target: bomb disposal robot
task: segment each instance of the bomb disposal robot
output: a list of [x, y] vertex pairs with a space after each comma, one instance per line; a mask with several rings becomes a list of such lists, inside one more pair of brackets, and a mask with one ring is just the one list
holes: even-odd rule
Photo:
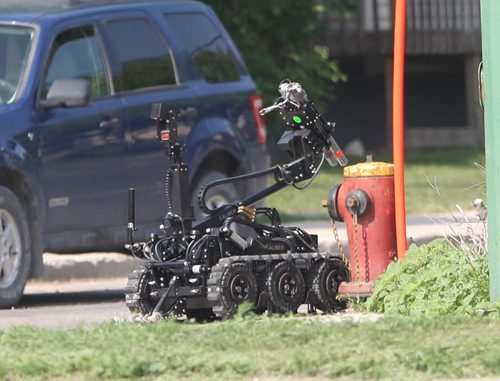
[[[126, 304], [134, 315], [144, 320], [156, 320], [162, 317], [185, 316], [199, 320], [231, 317], [236, 311], [240, 303], [247, 302], [254, 304], [256, 312], [295, 313], [301, 304], [307, 303], [310, 311], [334, 312], [345, 307], [337, 298], [339, 284], [350, 279], [345, 261], [337, 254], [319, 252], [317, 236], [309, 234], [298, 227], [286, 227], [281, 224], [278, 212], [274, 208], [250, 207], [255, 203], [287, 186], [302, 189], [312, 181], [325, 160], [332, 166], [348, 164], [346, 158], [333, 138], [334, 125], [326, 121], [308, 98], [301, 85], [287, 80], [279, 85], [280, 98], [271, 106], [262, 110], [261, 115], [278, 109], [288, 127], [278, 142], [279, 147], [291, 155], [292, 162], [241, 176], [215, 181], [204, 186], [199, 193], [199, 207], [208, 216], [195, 224], [189, 198], [188, 169], [182, 158], [182, 146], [178, 141], [176, 121], [180, 111], [168, 109], [164, 104], [153, 104], [151, 117], [157, 121], [158, 137], [164, 144], [171, 164], [166, 177], [167, 212], [160, 228], [160, 234], [151, 234], [151, 239], [144, 243], [134, 243], [133, 236], [135, 225], [135, 190], [129, 189], [128, 249], [141, 261], [129, 276], [126, 292]], [[213, 187], [270, 174], [274, 174], [274, 184], [242, 200], [213, 209], [208, 208], [205, 202], [206, 192]]]

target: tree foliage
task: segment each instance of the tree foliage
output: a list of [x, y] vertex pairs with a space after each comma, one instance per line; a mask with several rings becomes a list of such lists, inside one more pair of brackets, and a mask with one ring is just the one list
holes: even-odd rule
[[223, 0], [206, 0], [211, 5], [231, 34], [262, 94], [265, 103], [271, 102], [277, 95], [277, 84], [285, 77], [300, 82], [307, 90], [311, 98], [320, 105], [330, 101], [334, 82], [346, 79], [339, 69], [337, 62], [331, 59], [328, 48], [320, 43], [326, 29], [325, 14], [330, 11], [346, 14], [353, 11], [360, 0], [256, 0], [252, 1], [238, 0], [229, 1]]

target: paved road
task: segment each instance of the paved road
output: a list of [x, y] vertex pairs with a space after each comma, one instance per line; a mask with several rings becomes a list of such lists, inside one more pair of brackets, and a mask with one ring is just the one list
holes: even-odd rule
[[60, 282], [30, 282], [26, 289], [25, 295], [16, 309], [0, 310], [0, 329], [16, 326], [32, 326], [46, 328], [54, 328], [65, 329], [79, 327], [87, 327], [96, 323], [117, 320], [127, 320], [130, 315], [125, 305], [123, 290], [126, 283], [126, 278], [114, 278], [110, 279], [89, 279]]
[[[0, 310], [0, 330], [18, 326], [27, 326], [51, 329], [68, 329], [91, 326], [97, 323], [116, 321], [121, 322], [128, 322], [130, 314], [124, 302], [123, 286], [126, 282], [126, 278], [114, 278], [105, 280], [101, 279], [57, 282], [33, 282], [28, 284], [25, 295], [17, 308], [9, 310]], [[372, 321], [379, 319], [381, 314], [365, 313], [350, 310], [340, 313], [311, 317], [326, 322], [340, 322], [348, 320], [353, 322]], [[307, 305], [302, 305], [298, 311], [307, 312]]]

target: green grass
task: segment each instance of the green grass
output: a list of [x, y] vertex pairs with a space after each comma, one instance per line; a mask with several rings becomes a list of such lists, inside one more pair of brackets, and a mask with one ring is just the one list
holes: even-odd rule
[[[484, 152], [479, 149], [455, 149], [451, 150], [436, 150], [411, 153], [406, 155], [405, 174], [406, 202], [407, 213], [411, 214], [430, 213], [440, 213], [459, 212], [454, 205], [458, 205], [465, 210], [472, 210], [472, 200], [478, 197], [485, 200], [485, 173], [473, 163], [478, 163], [484, 166]], [[333, 186], [342, 182], [342, 170], [338, 167], [330, 168], [325, 164], [317, 177], [307, 189], [300, 191], [290, 187], [269, 197], [266, 205], [276, 207], [285, 218], [329, 218], [326, 210], [321, 207], [321, 201], [327, 198], [329, 189]], [[374, 156], [374, 160], [390, 162], [391, 158]], [[360, 161], [352, 159], [350, 164]]]
[[500, 375], [500, 318], [479, 318], [447, 316], [439, 318], [385, 318], [377, 322], [353, 323], [325, 323], [316, 318], [294, 317], [241, 319], [204, 325], [178, 323], [171, 321], [142, 326], [111, 323], [90, 328], [65, 331], [53, 331], [30, 328], [15, 328], [0, 332], [0, 380], [41, 380], [48, 379], [67, 380], [122, 379], [171, 380], [188, 379], [219, 380], [250, 379], [260, 377], [299, 379], [303, 377], [351, 380], [368, 379], [423, 379], [474, 377]]
[[[294, 380], [303, 378], [353, 380], [373, 379], [388, 380], [426, 380], [500, 376], [500, 318], [497, 314], [480, 318], [466, 315], [446, 315], [398, 317], [387, 316], [376, 322], [354, 323], [348, 322], [336, 323], [326, 322], [320, 317], [255, 317], [202, 325], [169, 321], [143, 326], [113, 323], [95, 326], [89, 329], [61, 330], [46, 330], [31, 328], [16, 328], [0, 331], [0, 380], [55, 380], [135, 379], [152, 380], [231, 380], [261, 378]], [[459, 203], [465, 210], [474, 197], [484, 197], [484, 189], [477, 187], [467, 191], [468, 187], [484, 182], [484, 174], [474, 166], [474, 162], [484, 163], [482, 152], [471, 150], [428, 152], [408, 155], [406, 168], [407, 204], [409, 213], [443, 212]], [[341, 181], [338, 169], [324, 170], [306, 191], [286, 190], [272, 197], [268, 204], [280, 208], [290, 215], [316, 213], [327, 216], [319, 205], [331, 186]], [[425, 272], [421, 280], [436, 286], [432, 273]], [[441, 195], [437, 195], [427, 182], [426, 177], [436, 182]], [[436, 292], [455, 292], [449, 281]], [[401, 294], [413, 296], [419, 293], [413, 291]], [[415, 291], [425, 288], [419, 282]], [[408, 304], [408, 300], [395, 303]]]

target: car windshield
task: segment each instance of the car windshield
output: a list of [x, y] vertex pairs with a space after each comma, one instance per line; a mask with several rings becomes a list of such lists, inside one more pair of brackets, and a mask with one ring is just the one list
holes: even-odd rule
[[22, 76], [26, 67], [33, 35], [33, 29], [27, 27], [10, 25], [0, 25], [0, 104], [9, 104], [15, 101], [19, 88]]

